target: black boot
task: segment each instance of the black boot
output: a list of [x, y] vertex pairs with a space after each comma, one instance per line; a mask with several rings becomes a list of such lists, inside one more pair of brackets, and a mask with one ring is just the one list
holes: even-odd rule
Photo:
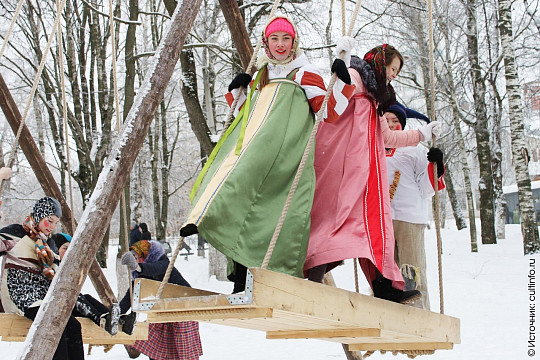
[[246, 282], [247, 271], [247, 267], [243, 265], [236, 262], [232, 262], [234, 263], [234, 268], [232, 273], [227, 276], [229, 280], [234, 282], [234, 287], [232, 292], [233, 294], [241, 292], [245, 290]]
[[81, 294], [79, 294], [73, 310], [73, 315], [79, 317], [83, 317], [91, 319], [96, 325], [100, 326], [100, 320], [103, 313], [99, 311]]
[[373, 291], [375, 297], [399, 303], [405, 303], [413, 300], [422, 295], [418, 290], [413, 290], [405, 291], [396, 289], [392, 287], [392, 283], [390, 279], [384, 278], [381, 274], [380, 278], [379, 275], [372, 283]]
[[136, 313], [134, 312], [129, 313], [131, 314], [124, 314], [120, 316], [119, 325], [124, 333], [129, 334], [127, 335], [132, 335], [136, 324]]
[[104, 318], [105, 321], [104, 326], [105, 330], [112, 335], [116, 335], [118, 331], [118, 328], [120, 316], [120, 307], [118, 303], [113, 303], [110, 308], [108, 313], [102, 315], [102, 319]]

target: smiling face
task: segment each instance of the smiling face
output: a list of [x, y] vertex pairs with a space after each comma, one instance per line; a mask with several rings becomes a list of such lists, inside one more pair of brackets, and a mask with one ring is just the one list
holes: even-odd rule
[[46, 235], [48, 237], [54, 230], [59, 221], [59, 218], [55, 215], [49, 215], [40, 220], [38, 227], [39, 231]]
[[398, 117], [392, 112], [385, 112], [384, 115], [387, 120], [389, 128], [394, 131], [397, 130], [401, 130], [401, 124], [399, 121]]
[[402, 63], [401, 65], [401, 60], [396, 56], [394, 56], [391, 62], [386, 67], [386, 74], [387, 84], [388, 84], [397, 77], [401, 69]]
[[58, 248], [60, 260], [62, 260], [70, 244], [69, 242], [65, 242], [65, 243], [61, 245], [59, 249]]
[[279, 61], [282, 61], [288, 58], [291, 52], [292, 47], [294, 39], [288, 32], [278, 31], [271, 34], [267, 39], [270, 52], [275, 59]]

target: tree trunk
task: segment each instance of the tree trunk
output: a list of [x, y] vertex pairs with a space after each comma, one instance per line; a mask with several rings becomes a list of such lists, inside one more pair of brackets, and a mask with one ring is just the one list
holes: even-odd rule
[[467, 225], [464, 217], [462, 211], [457, 194], [456, 194], [451, 174], [452, 173], [447, 165], [444, 176], [444, 180], [446, 185], [446, 190], [447, 190], [451, 205], [453, 210], [453, 214], [455, 221], [457, 229], [461, 230], [467, 227]]
[[463, 135], [461, 128], [458, 105], [456, 101], [456, 88], [454, 79], [453, 66], [450, 49], [451, 43], [448, 28], [445, 23], [440, 23], [441, 32], [445, 39], [445, 53], [448, 72], [448, 81], [449, 97], [452, 109], [452, 119], [458, 147], [458, 155], [462, 170], [464, 179], [464, 187], [466, 196], [469, 222], [470, 241], [471, 245], [471, 252], [478, 252], [474, 198], [470, 178], [470, 169], [467, 158], [467, 152]]
[[[249, 64], [254, 50], [251, 44], [248, 32], [247, 31], [243, 17], [236, 0], [219, 0], [220, 5], [228, 26], [239, 57], [241, 61], [243, 69], [245, 70]], [[257, 69], [253, 68], [248, 70], [252, 75]]]
[[487, 113], [485, 101], [485, 97], [486, 89], [479, 62], [478, 49], [478, 34], [476, 20], [476, 0], [467, 0], [467, 35], [469, 70], [471, 79], [473, 83], [473, 93], [476, 119], [475, 130], [478, 157], [480, 172], [480, 178], [478, 186], [480, 197], [480, 208], [481, 236], [483, 244], [496, 244], [497, 242], [495, 230], [493, 181], [493, 176], [491, 168], [491, 153], [489, 148], [490, 142]]
[[126, 180], [142, 144], [140, 140], [145, 136], [173, 72], [186, 37], [192, 26], [202, 0], [186, 1], [174, 13], [170, 27], [154, 57], [144, 83], [127, 118], [119, 139], [98, 179], [96, 187], [82, 216], [80, 223], [73, 237], [71, 246], [57, 275], [53, 280], [44, 301], [45, 304], [60, 304], [64, 306], [42, 306], [39, 311], [29, 331], [24, 346], [17, 359], [51, 359], [58, 344], [59, 336], [50, 336], [65, 327], [69, 315], [82, 286], [92, 258], [90, 254], [95, 254], [99, 246], [99, 242], [105, 232], [104, 222], [108, 223], [115, 209]]
[[517, 68], [513, 46], [513, 31], [511, 15], [511, 1], [507, 0], [498, 0], [499, 16], [499, 29], [501, 37], [501, 44], [503, 52], [507, 95], [509, 104], [509, 113], [511, 133], [513, 163], [517, 181], [521, 223], [521, 230], [523, 238], [524, 248], [524, 254], [533, 254], [540, 252], [540, 246], [538, 228], [535, 217], [534, 205], [531, 188], [531, 184], [528, 169], [528, 160], [523, 123], [522, 104]]
[[201, 106], [198, 97], [198, 90], [196, 74], [196, 68], [192, 49], [184, 49], [180, 57], [183, 77], [182, 88], [183, 99], [189, 116], [191, 127], [200, 144], [205, 156], [209, 156], [213, 149], [214, 145], [210, 138], [210, 132]]

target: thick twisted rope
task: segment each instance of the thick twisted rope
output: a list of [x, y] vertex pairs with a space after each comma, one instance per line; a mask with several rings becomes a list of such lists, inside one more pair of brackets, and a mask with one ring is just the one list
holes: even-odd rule
[[[73, 189], [71, 173], [70, 160], [69, 136], [68, 127], [67, 116], [67, 112], [66, 87], [64, 66], [63, 45], [63, 39], [62, 32], [58, 28], [57, 35], [57, 44], [59, 61], [59, 66], [61, 81], [62, 109], [63, 120], [64, 128], [64, 135], [66, 146], [66, 155], [68, 178], [69, 187], [70, 203], [70, 207], [73, 212]], [[76, 226], [75, 222], [75, 218], [72, 213], [71, 219], [72, 231], [74, 232]], [[59, 0], [56, 1], [57, 11], [60, 15], [61, 11], [60, 4]]]
[[[35, 93], [45, 64], [46, 59], [56, 32], [59, 28], [61, 17], [61, 12], [65, 6], [66, 0], [62, 0], [62, 4], [58, 7], [59, 11], [56, 17], [54, 25], [50, 35], [49, 36], [47, 44], [43, 53], [41, 61], [39, 65], [38, 70], [34, 79], [33, 85], [26, 104], [24, 112], [22, 116], [20, 124], [11, 150], [10, 155], [8, 162], [8, 167], [12, 168], [14, 161], [20, 138], [23, 129], [25, 125], [25, 122], [29, 112], [33, 99]], [[5, 184], [5, 180], [2, 180], [0, 187], [0, 197], [1, 195]]]
[[[262, 263], [261, 268], [266, 269], [268, 265], [284, 222], [293, 197], [300, 179], [308, 157], [311, 151], [316, 135], [317, 131], [334, 85], [337, 79], [337, 75], [333, 74], [329, 83], [325, 97], [320, 109], [317, 114], [317, 118], [312, 131], [299, 165], [299, 167], [294, 179], [290, 190], [277, 225]], [[355, 7], [347, 34], [350, 35], [354, 26], [355, 21], [362, 1], [358, 0]], [[344, 54], [338, 55], [343, 59]]]
[[[432, 168], [434, 172], [435, 208], [435, 224], [437, 239], [438, 267], [440, 312], [440, 313], [444, 315], [443, 277], [442, 276], [442, 241], [440, 229], [440, 212], [438, 188], [438, 182], [437, 165]], [[434, 50], [433, 19], [433, 11], [432, 0], [428, 0], [429, 45], [430, 53], [430, 86], [431, 96], [430, 100], [431, 106], [431, 110], [430, 114], [431, 118], [435, 120], [435, 83]], [[436, 147], [436, 139], [434, 135], [432, 138], [432, 146]]]
[[9, 41], [9, 39], [11, 35], [15, 24], [20, 12], [24, 0], [20, 0], [17, 6], [13, 17], [7, 32], [4, 38], [4, 41], [0, 50], [0, 59], [1, 59]]
[[[117, 59], [116, 55], [117, 51], [116, 46], [116, 36], [114, 26], [114, 13], [112, 0], [109, 0], [109, 24], [111, 36], [112, 60], [113, 82], [116, 124], [116, 130], [120, 135], [120, 125], [121, 123], [118, 90], [117, 71]], [[124, 230], [124, 248], [129, 252], [129, 237], [127, 213], [127, 207], [125, 191], [122, 191], [122, 216], [124, 220], [121, 225]], [[132, 301], [133, 297], [133, 287], [131, 275], [131, 271], [128, 271], [128, 279], [130, 298]]]

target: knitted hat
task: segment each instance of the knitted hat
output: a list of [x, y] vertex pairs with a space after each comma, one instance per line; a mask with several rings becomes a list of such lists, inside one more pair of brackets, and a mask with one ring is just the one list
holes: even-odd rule
[[[290, 19], [284, 15], [277, 15], [268, 20], [267, 24], [262, 32], [261, 37], [264, 52], [258, 56], [257, 63], [257, 67], [260, 69], [267, 64], [281, 65], [290, 63], [293, 60], [300, 56], [303, 52], [299, 47], [299, 35], [294, 24], [291, 19]], [[293, 36], [293, 42], [289, 56], [285, 59], [281, 60], [277, 60], [271, 53], [268, 42], [268, 36], [277, 31], [283, 31]]]
[[414, 110], [407, 108], [398, 102], [396, 102], [384, 111], [386, 112], [391, 112], [395, 114], [398, 118], [403, 131], [406, 124], [406, 118], [414, 118], [422, 120], [428, 123], [430, 122], [430, 119], [426, 116]]
[[398, 102], [396, 102], [387, 109], [386, 108], [385, 112], [390, 112], [396, 115], [401, 125], [401, 129], [403, 130], [405, 128], [406, 124], [406, 120], [407, 116], [405, 107], [401, 104]]
[[63, 233], [56, 233], [58, 234], [53, 234], [51, 237], [54, 241], [59, 250], [64, 243], [68, 242], [71, 242], [72, 238], [70, 235]]
[[137, 222], [133, 220], [132, 219], [130, 226], [133, 228], [137, 227]]
[[290, 34], [294, 39], [296, 36], [295, 31], [293, 25], [285, 18], [281, 17], [277, 17], [268, 24], [265, 29], [265, 37], [268, 38], [272, 33], [281, 31]]
[[146, 258], [149, 252], [151, 245], [150, 241], [146, 240], [142, 240], [133, 244], [130, 248], [130, 250], [132, 250], [138, 254], [138, 256], [142, 257], [143, 259]]
[[55, 199], [51, 197], [43, 197], [35, 203], [32, 212], [32, 216], [37, 225], [44, 218], [51, 215], [55, 215], [59, 218], [61, 218], [62, 214], [61, 206], [59, 202]]

